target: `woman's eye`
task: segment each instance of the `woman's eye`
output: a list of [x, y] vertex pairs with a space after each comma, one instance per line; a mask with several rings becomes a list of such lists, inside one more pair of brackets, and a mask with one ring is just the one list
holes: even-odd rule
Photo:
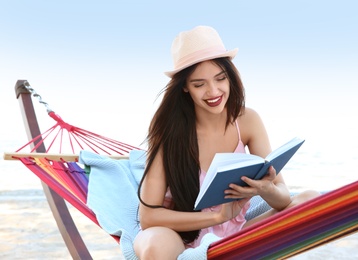
[[218, 78], [218, 81], [222, 81], [226, 79], [226, 76], [225, 76]]
[[201, 83], [203, 84], [194, 84], [194, 87], [198, 88], [199, 87], [203, 86], [205, 84]]

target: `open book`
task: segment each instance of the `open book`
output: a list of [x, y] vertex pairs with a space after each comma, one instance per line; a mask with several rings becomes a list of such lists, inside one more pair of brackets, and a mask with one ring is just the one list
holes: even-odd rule
[[303, 144], [304, 140], [297, 138], [295, 138], [273, 151], [265, 158], [250, 154], [240, 153], [217, 153], [214, 158], [209, 168], [206, 176], [200, 189], [198, 196], [196, 200], [194, 209], [199, 210], [224, 203], [232, 201], [235, 199], [225, 199], [224, 191], [229, 189], [229, 184], [233, 183], [242, 186], [247, 186], [247, 184], [241, 180], [241, 176], [246, 176], [252, 179], [258, 180], [262, 178], [267, 174], [268, 168], [272, 165], [278, 174], [300, 147]]

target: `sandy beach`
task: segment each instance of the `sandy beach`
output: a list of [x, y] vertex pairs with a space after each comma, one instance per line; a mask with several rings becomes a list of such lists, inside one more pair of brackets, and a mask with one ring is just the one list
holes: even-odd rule
[[[24, 190], [0, 191], [0, 214], [2, 220], [0, 224], [0, 259], [72, 259], [66, 247], [58, 230], [42, 190]], [[85, 217], [78, 211], [70, 206], [71, 213], [76, 223], [85, 243], [89, 249], [94, 259], [124, 259], [122, 255], [118, 244], [102, 230]], [[292, 258], [293, 259], [358, 259], [358, 233], [352, 235], [315, 249]]]
[[[0, 192], [0, 212], [2, 220], [0, 226], [0, 259], [72, 259], [57, 228], [56, 224], [42, 190], [17, 190], [19, 191]], [[70, 207], [71, 214], [82, 236], [94, 259], [124, 259], [121, 254], [119, 247], [116, 241], [78, 211], [72, 207]]]

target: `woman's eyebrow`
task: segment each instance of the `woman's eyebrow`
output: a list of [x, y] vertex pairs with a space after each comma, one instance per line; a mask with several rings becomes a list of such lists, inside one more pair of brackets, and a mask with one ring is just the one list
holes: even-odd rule
[[204, 81], [204, 79], [191, 79], [193, 80], [189, 80], [189, 82], [195, 82]]
[[[204, 81], [204, 79], [191, 79], [193, 80], [189, 80], [189, 82], [193, 82]], [[225, 73], [225, 72], [223, 69], [222, 71], [215, 75], [214, 78], [219, 76]]]
[[216, 77], [221, 75], [225, 73], [225, 71], [223, 70], [216, 75], [214, 76]]

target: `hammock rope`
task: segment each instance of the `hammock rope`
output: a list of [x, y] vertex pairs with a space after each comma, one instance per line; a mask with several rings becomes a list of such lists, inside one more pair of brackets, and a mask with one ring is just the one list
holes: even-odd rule
[[[23, 146], [19, 148], [16, 152], [20, 152], [32, 145], [31, 152], [37, 151], [35, 150], [46, 141], [49, 140], [49, 144], [47, 146], [46, 153], [49, 153], [57, 144], [59, 148], [59, 154], [62, 154], [65, 149], [64, 146], [67, 143], [66, 149], [71, 151], [69, 152], [75, 155], [78, 151], [88, 149], [98, 154], [113, 155], [113, 154], [124, 155], [128, 154], [131, 150], [140, 148], [121, 142], [115, 140], [89, 131], [67, 123], [59, 116], [52, 111], [48, 115], [57, 122], [53, 126], [31, 140]], [[65, 139], [66, 132], [68, 138]]]
[[45, 141], [49, 141], [46, 151], [48, 153], [57, 146], [59, 154], [63, 154], [65, 151], [69, 151], [68, 153], [76, 154], [81, 150], [89, 149], [93, 152], [100, 154], [111, 155], [115, 154], [120, 155], [127, 155], [131, 150], [140, 148], [106, 137], [70, 124], [66, 122], [50, 108], [49, 104], [42, 99], [41, 95], [37, 93], [35, 89], [34, 90], [26, 80], [22, 86], [29, 91], [33, 97], [37, 98], [39, 103], [45, 106], [47, 113], [55, 122], [55, 124], [47, 130], [37, 136], [21, 147], [16, 152], [18, 153], [22, 151], [26, 148], [32, 146], [30, 150], [31, 153], [37, 150]]

